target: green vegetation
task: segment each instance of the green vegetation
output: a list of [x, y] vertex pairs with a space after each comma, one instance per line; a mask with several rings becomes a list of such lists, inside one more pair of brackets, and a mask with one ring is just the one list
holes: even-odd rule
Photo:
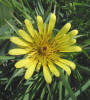
[[[90, 0], [0, 0], [0, 100], [90, 100]], [[41, 70], [38, 74], [35, 72], [33, 76], [30, 80], [25, 80], [24, 77], [25, 69], [16, 69], [14, 66], [15, 62], [21, 58], [23, 58], [21, 56], [15, 57], [17, 56], [12, 56], [8, 55], [8, 50], [15, 47], [16, 46], [12, 44], [9, 39], [12, 35], [13, 36], [17, 35], [17, 30], [21, 28], [25, 28], [24, 25], [24, 19], [28, 18], [29, 19], [31, 20], [35, 28], [37, 28], [36, 21], [36, 16], [39, 15], [43, 17], [44, 21], [44, 22], [48, 22], [49, 18], [51, 12], [55, 12], [55, 13], [57, 17], [56, 24], [54, 29], [55, 33], [66, 23], [69, 22], [72, 24], [72, 29], [78, 29], [80, 33], [76, 36], [77, 40], [77, 45], [79, 45], [83, 48], [82, 52], [78, 53], [70, 53], [65, 56], [67, 58], [74, 62], [75, 62], [76, 66], [77, 66], [75, 71], [72, 71], [72, 75], [68, 77], [66, 73], [64, 74], [62, 70], [60, 78], [53, 77], [53, 81], [49, 86], [45, 81], [43, 75]]]

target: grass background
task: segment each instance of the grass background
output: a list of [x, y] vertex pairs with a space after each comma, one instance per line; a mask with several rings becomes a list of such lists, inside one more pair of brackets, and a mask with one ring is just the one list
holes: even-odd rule
[[[90, 100], [90, 0], [0, 0], [0, 100], [72, 100]], [[34, 73], [33, 77], [29, 80], [28, 81], [24, 80], [24, 76], [25, 70], [23, 69], [15, 69], [14, 65], [16, 61], [23, 57], [20, 56], [18, 57], [8, 55], [8, 50], [11, 48], [16, 47], [9, 40], [10, 36], [17, 35], [17, 30], [21, 28], [23, 29], [25, 28], [24, 23], [24, 19], [27, 18], [31, 20], [35, 28], [37, 28], [36, 23], [36, 16], [39, 15], [43, 17], [44, 21], [44, 22], [48, 22], [50, 15], [51, 12], [55, 12], [57, 17], [56, 25], [54, 29], [55, 34], [65, 23], [69, 22], [73, 25], [71, 29], [78, 29], [79, 31], [79, 35], [75, 38], [77, 38], [77, 44], [81, 46], [83, 49], [83, 51], [79, 53], [71, 53], [67, 55], [67, 58], [74, 61], [76, 63], [77, 67], [75, 71], [73, 72], [72, 70], [72, 73], [70, 77], [67, 76], [67, 74], [63, 74], [63, 72], [61, 72], [62, 74], [60, 78], [58, 79], [54, 77], [53, 76], [53, 81], [51, 85], [46, 84], [46, 83], [43, 77], [42, 71], [39, 73]]]

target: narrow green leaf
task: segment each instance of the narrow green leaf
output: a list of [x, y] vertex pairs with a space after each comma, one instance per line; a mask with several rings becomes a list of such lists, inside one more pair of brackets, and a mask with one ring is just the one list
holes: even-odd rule
[[90, 45], [90, 39], [88, 39], [83, 42], [85, 43], [89, 43]]
[[13, 13], [13, 9], [7, 5], [5, 5], [5, 3], [8, 3], [4, 1], [4, 4], [3, 3], [0, 3], [0, 21], [6, 19], [4, 18], [8, 19], [6, 18], [11, 18], [11, 13]]
[[79, 70], [80, 70], [89, 75], [90, 75], [90, 68], [86, 67], [88, 66], [79, 65], [78, 63], [79, 68], [78, 66]]
[[65, 97], [69, 95], [69, 94], [66, 88], [65, 89]]
[[77, 100], [72, 90], [68, 81], [68, 77], [67, 74], [66, 74], [63, 79], [63, 84], [67, 90], [69, 94], [72, 99], [73, 100]]
[[40, 79], [40, 82], [39, 80], [32, 92], [31, 99], [32, 100], [34, 99], [35, 95], [39, 90], [44, 81]]
[[19, 71], [16, 69], [11, 77], [8, 82], [6, 86], [5, 87], [5, 91], [14, 79], [16, 77], [25, 71], [23, 70], [25, 69], [20, 69]]
[[84, 36], [86, 35], [78, 35], [74, 36], [74, 38], [79, 38]]
[[17, 18], [13, 13], [12, 16], [18, 23], [19, 24], [22, 26], [22, 22], [18, 19]]
[[18, 30], [16, 26], [12, 25], [9, 21], [5, 19], [5, 20], [7, 23], [12, 29], [14, 31], [18, 34], [17, 31]]
[[3, 40], [10, 39], [11, 36], [0, 36], [0, 40]]
[[50, 98], [50, 94], [48, 92], [47, 100], [53, 100], [51, 99]]
[[41, 2], [38, 1], [38, 5], [39, 11], [40, 11], [43, 16], [44, 14], [44, 10]]
[[46, 87], [44, 87], [41, 94], [40, 99], [41, 100], [43, 100], [45, 95]]
[[[78, 90], [74, 93], [76, 97], [78, 96], [87, 89], [90, 85], [90, 80], [89, 80], [80, 88], [78, 89], [80, 90]], [[67, 100], [72, 100], [71, 97]]]
[[46, 85], [49, 93], [50, 99], [53, 100], [53, 98], [51, 90], [49, 84]]
[[83, 6], [90, 7], [90, 5], [83, 3], [73, 2], [73, 5], [78, 6]]
[[0, 60], [6, 60], [15, 59], [15, 57], [13, 56], [0, 56]]
[[28, 93], [26, 94], [25, 95], [23, 100], [29, 100], [29, 93]]
[[75, 92], [75, 96], [77, 96], [81, 94], [81, 92], [84, 92], [90, 85], [90, 80], [88, 80], [79, 90]]
[[[45, 15], [44, 17], [44, 21], [50, 13], [51, 12], [52, 4], [51, 2], [50, 4], [47, 11], [46, 11], [44, 15]], [[45, 20], [45, 22], [46, 22], [46, 21]]]
[[57, 100], [62, 100], [62, 82], [60, 80], [59, 85], [59, 99]]
[[90, 55], [89, 57], [88, 53], [84, 50], [82, 51], [85, 56], [90, 60]]

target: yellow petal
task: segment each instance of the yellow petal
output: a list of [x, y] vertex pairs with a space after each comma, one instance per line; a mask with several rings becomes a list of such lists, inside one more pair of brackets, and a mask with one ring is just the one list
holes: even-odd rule
[[23, 55], [28, 53], [30, 51], [25, 49], [15, 48], [17, 49], [13, 49], [9, 50], [8, 54], [13, 55]]
[[40, 35], [41, 34], [43, 34], [43, 20], [41, 16], [37, 16], [37, 23]]
[[38, 73], [41, 67], [41, 62], [39, 62], [36, 68], [36, 70]]
[[18, 60], [20, 61], [16, 62], [15, 67], [17, 68], [21, 68], [27, 66], [29, 64], [30, 60], [26, 58], [27, 59]]
[[25, 78], [26, 80], [31, 78], [31, 77], [33, 74], [35, 70], [36, 65], [35, 61], [34, 64], [32, 61], [32, 63], [28, 69], [27, 70], [25, 74]]
[[59, 50], [62, 52], [78, 52], [82, 51], [81, 47], [77, 46], [72, 46], [68, 47], [63, 47]]
[[47, 33], [48, 25], [49, 24], [45, 24], [44, 27], [44, 34], [46, 34]]
[[69, 36], [73, 37], [78, 34], [78, 30], [73, 30], [68, 33]]
[[72, 43], [69, 44], [75, 44], [76, 43], [76, 39], [72, 39], [70, 42]]
[[60, 68], [64, 69], [67, 73], [69, 76], [71, 73], [71, 71], [69, 67], [66, 67], [68, 66], [60, 62], [55, 61], [55, 64], [59, 66]]
[[32, 42], [32, 40], [30, 36], [23, 30], [19, 30], [18, 32], [20, 36], [24, 39], [29, 42]]
[[67, 42], [61, 44], [63, 47], [63, 45], [66, 46], [71, 46], [76, 43], [76, 39], [70, 39], [72, 40], [68, 40]]
[[60, 46], [60, 48], [62, 48], [66, 46], [67, 48], [67, 46], [71, 46], [71, 45], [76, 43], [76, 39], [66, 39], [68, 40], [64, 39], [63, 41], [58, 41], [58, 43]]
[[55, 25], [56, 19], [56, 17], [54, 13], [51, 13], [51, 14], [48, 27], [48, 34], [51, 34]]
[[49, 70], [47, 67], [47, 66], [44, 65], [43, 67], [43, 71], [44, 77], [47, 83], [50, 84], [52, 82], [52, 78]]
[[51, 72], [57, 77], [61, 76], [60, 75], [59, 71], [57, 69], [51, 61], [48, 61], [48, 65]]
[[24, 19], [26, 20], [24, 21], [27, 29], [31, 36], [34, 37], [34, 29], [32, 24], [28, 19]]
[[[71, 39], [67, 41], [65, 45], [71, 45], [76, 43], [76, 39]], [[62, 43], [62, 45], [63, 45], [63, 44]]]
[[64, 25], [57, 34], [57, 37], [59, 35], [60, 37], [61, 34], [65, 34], [70, 30], [71, 26], [71, 25], [72, 24], [68, 23]]
[[60, 58], [60, 62], [61, 62], [69, 66], [74, 70], [76, 67], [76, 65], [71, 61], [64, 59]]
[[19, 38], [14, 36], [15, 37], [11, 37], [10, 40], [10, 41], [17, 45], [24, 46], [29, 46], [29, 44]]

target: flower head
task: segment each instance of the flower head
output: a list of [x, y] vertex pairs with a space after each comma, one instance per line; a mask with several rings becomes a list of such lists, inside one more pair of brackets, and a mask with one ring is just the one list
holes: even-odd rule
[[68, 60], [61, 58], [63, 57], [62, 53], [69, 52], [80, 52], [81, 50], [82, 49], [78, 46], [74, 45], [76, 43], [76, 39], [73, 37], [78, 34], [78, 32], [77, 30], [73, 30], [69, 32], [71, 25], [70, 23], [65, 24], [56, 35], [55, 37], [52, 37], [52, 35], [56, 20], [56, 18], [55, 14], [52, 13], [50, 17], [49, 24], [44, 24], [41, 16], [37, 16], [37, 21], [38, 31], [35, 30], [31, 22], [27, 19], [25, 19], [25, 24], [28, 32], [23, 31], [25, 30], [20, 29], [18, 32], [19, 37], [14, 36], [10, 38], [11, 42], [12, 42], [18, 46], [17, 48], [10, 50], [9, 49], [9, 54], [12, 55], [26, 55], [26, 57], [22, 59], [17, 62], [16, 61], [15, 67], [18, 68], [22, 68], [22, 67], [26, 68], [25, 79], [30, 79], [30, 78], [33, 74], [35, 70], [38, 72], [39, 72], [40, 68], [43, 67], [43, 74], [45, 79], [47, 83], [51, 83], [52, 81], [52, 74], [53, 74], [57, 77], [61, 76], [60, 75], [60, 73], [56, 67], [56, 65], [67, 72], [68, 75], [72, 74], [71, 73], [71, 67], [74, 71], [75, 67], [75, 64], [72, 62]]

